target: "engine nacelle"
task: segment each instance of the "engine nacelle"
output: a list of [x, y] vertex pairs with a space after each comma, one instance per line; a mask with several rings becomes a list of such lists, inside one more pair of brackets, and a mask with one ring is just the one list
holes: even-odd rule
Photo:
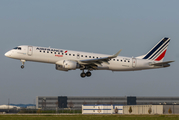
[[77, 62], [73, 61], [67, 61], [69, 60], [65, 61], [64, 59], [63, 67], [66, 69], [73, 70], [75, 70], [78, 66]]
[[59, 70], [67, 71], [70, 70], [74, 70], [78, 68], [79, 68], [79, 64], [77, 62], [68, 60], [64, 60], [62, 61], [58, 61], [56, 64], [56, 69]]

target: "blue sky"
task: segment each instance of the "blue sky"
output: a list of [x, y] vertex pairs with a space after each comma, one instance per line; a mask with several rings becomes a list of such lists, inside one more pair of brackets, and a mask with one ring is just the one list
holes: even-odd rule
[[[64, 95], [71, 96], [179, 96], [178, 91], [179, 78], [178, 73], [179, 70], [178, 65], [179, 53], [177, 49], [179, 42], [178, 38], [179, 24], [178, 7], [179, 1], [175, 0], [168, 1], [166, 0], [152, 0], [148, 1], [138, 0], [130, 0], [126, 1], [114, 0], [64, 0], [66, 1], [58, 0], [31, 0], [27, 1], [19, 0], [0, 0], [0, 7], [0, 64], [0, 104], [7, 104], [9, 98], [11, 103], [33, 103], [36, 96], [60, 96]], [[115, 54], [118, 50], [122, 49], [120, 55], [129, 57], [142, 55], [148, 52], [162, 37], [170, 37], [171, 41], [164, 60], [176, 60], [169, 68], [150, 70], [130, 72], [93, 71], [91, 77], [83, 79], [80, 76], [81, 71], [79, 70], [66, 72], [55, 70], [55, 65], [49, 64], [30, 62], [25, 62], [25, 69], [21, 71], [21, 61], [11, 59], [4, 56], [4, 53], [16, 46], [21, 45], [28, 45], [41, 46], [82, 51], [109, 54]]]

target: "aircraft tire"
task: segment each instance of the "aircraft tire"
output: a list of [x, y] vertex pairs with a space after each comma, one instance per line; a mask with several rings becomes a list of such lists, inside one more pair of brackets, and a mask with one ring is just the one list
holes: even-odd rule
[[81, 73], [80, 77], [81, 76], [83, 78], [87, 75], [85, 73]]
[[86, 75], [88, 77], [92, 76], [91, 75], [91, 72], [87, 72]]
[[24, 67], [24, 65], [21, 65], [22, 70]]

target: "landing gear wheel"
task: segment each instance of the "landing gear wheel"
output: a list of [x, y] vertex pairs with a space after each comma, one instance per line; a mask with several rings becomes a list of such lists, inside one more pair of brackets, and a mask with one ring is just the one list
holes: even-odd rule
[[89, 77], [91, 76], [91, 72], [86, 72], [86, 76]]
[[24, 65], [21, 65], [22, 70], [24, 67]]
[[86, 76], [84, 72], [82, 74], [81, 72], [81, 77], [84, 78]]
[[23, 70], [24, 67], [24, 63], [25, 65], [26, 60], [20, 60], [22, 63], [21, 67]]

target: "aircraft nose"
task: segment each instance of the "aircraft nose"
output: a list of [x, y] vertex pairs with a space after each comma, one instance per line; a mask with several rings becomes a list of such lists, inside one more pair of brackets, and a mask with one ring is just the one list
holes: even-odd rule
[[7, 57], [11, 56], [10, 55], [10, 51], [6, 52], [4, 55]]

